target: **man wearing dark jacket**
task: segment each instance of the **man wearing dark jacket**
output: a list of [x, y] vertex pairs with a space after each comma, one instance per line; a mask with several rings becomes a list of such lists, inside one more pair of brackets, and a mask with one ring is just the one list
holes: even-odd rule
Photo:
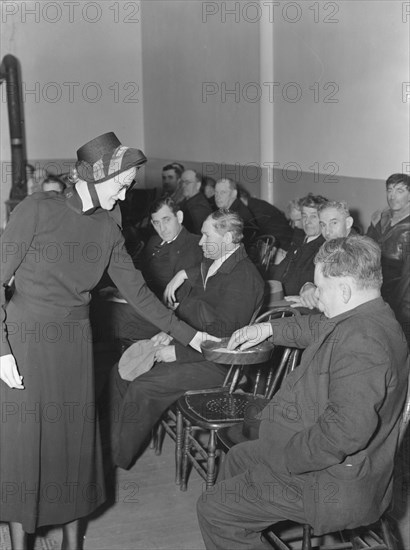
[[235, 181], [228, 178], [225, 178], [218, 180], [215, 186], [215, 202], [218, 209], [228, 209], [238, 214], [242, 219], [244, 223], [244, 242], [245, 246], [248, 246], [254, 237], [258, 234], [259, 230], [255, 217], [244, 203], [240, 200], [238, 190], [238, 185]]
[[246, 191], [242, 189], [240, 191], [240, 200], [249, 210], [253, 216], [253, 220], [258, 227], [261, 235], [271, 235], [275, 237], [275, 246], [287, 251], [290, 247], [293, 237], [294, 230], [289, 224], [283, 212], [273, 205], [263, 200], [253, 197]]
[[[188, 320], [195, 327], [205, 327], [209, 334], [219, 337], [229, 337], [237, 328], [250, 321], [254, 312], [260, 307], [263, 297], [263, 281], [256, 268], [248, 257], [241, 243], [243, 224], [237, 214], [224, 211], [217, 211], [207, 218], [203, 225], [200, 243], [206, 260], [197, 266], [178, 273], [168, 286], [165, 294], [176, 309], [177, 316], [182, 320]], [[212, 388], [223, 383], [228, 367], [204, 360], [202, 354], [197, 352], [191, 353], [188, 348], [180, 345], [169, 337], [166, 346], [159, 346], [156, 355], [157, 364], [148, 372], [130, 382], [121, 379], [117, 372], [114, 377], [112, 407], [118, 407], [118, 422], [113, 426], [114, 460], [119, 467], [128, 468], [145, 443], [153, 427], [167, 408], [188, 390]], [[182, 285], [185, 293], [179, 304], [175, 303], [175, 291]]]
[[180, 183], [181, 187], [181, 192], [184, 198], [180, 205], [184, 215], [184, 225], [189, 232], [200, 235], [201, 233], [202, 224], [212, 211], [210, 204], [204, 194], [200, 191], [202, 184], [202, 178], [199, 173], [193, 170], [187, 170], [183, 172]]
[[318, 211], [321, 205], [325, 203], [326, 199], [320, 195], [316, 196], [310, 193], [307, 196], [300, 200], [303, 229], [305, 233], [305, 237], [303, 242], [297, 241], [292, 242], [291, 246], [284, 259], [270, 271], [270, 279], [280, 281], [283, 286], [284, 294], [293, 296], [298, 295], [302, 287], [308, 282], [313, 282], [314, 268], [314, 258], [320, 247], [324, 243], [324, 238], [321, 234], [321, 230]]
[[[187, 269], [199, 263], [202, 258], [202, 252], [199, 246], [199, 236], [189, 233], [183, 226], [183, 213], [170, 196], [164, 196], [154, 202], [150, 209], [151, 223], [157, 233], [149, 239], [143, 254], [141, 269], [144, 279], [148, 286], [161, 301], [166, 287], [175, 274], [182, 269]], [[108, 296], [104, 303], [103, 316], [101, 320], [96, 319], [94, 323], [101, 327], [101, 339], [104, 339], [105, 333], [117, 340], [125, 347], [138, 340], [150, 338], [159, 331], [155, 326], [136, 312], [121, 296], [117, 290]]]
[[322, 246], [315, 260], [315, 281], [321, 315], [298, 316], [246, 327], [233, 335], [228, 347], [232, 349], [240, 345], [245, 349], [271, 336], [275, 344], [305, 348], [300, 366], [289, 375], [271, 401], [260, 413], [259, 439], [235, 445], [228, 453], [219, 481], [208, 493], [204, 493], [198, 503], [199, 520], [207, 549], [241, 548], [254, 550], [266, 548], [260, 533], [271, 525], [284, 520], [310, 524], [317, 535], [370, 524], [376, 521], [389, 505], [392, 495], [393, 468], [402, 411], [406, 395], [408, 375], [408, 351], [403, 333], [390, 308], [380, 296], [381, 277], [380, 248], [368, 237], [350, 236], [328, 241]]

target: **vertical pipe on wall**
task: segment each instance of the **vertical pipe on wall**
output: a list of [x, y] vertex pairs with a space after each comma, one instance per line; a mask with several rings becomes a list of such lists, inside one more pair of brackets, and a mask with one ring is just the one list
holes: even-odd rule
[[12, 185], [9, 199], [6, 203], [7, 209], [7, 214], [9, 214], [16, 204], [24, 198], [27, 194], [26, 157], [24, 118], [23, 106], [21, 94], [21, 71], [19, 62], [17, 58], [10, 54], [6, 54], [3, 59], [0, 68], [0, 83], [5, 81], [7, 89], [7, 101], [9, 124], [11, 149], [12, 163]]
[[274, 108], [273, 97], [274, 67], [273, 45], [274, 31], [274, 25], [270, 17], [260, 17], [260, 79], [261, 87], [263, 91], [260, 103], [260, 153], [261, 175], [261, 186], [260, 188], [261, 198], [271, 203], [274, 201], [273, 174], [274, 150]]

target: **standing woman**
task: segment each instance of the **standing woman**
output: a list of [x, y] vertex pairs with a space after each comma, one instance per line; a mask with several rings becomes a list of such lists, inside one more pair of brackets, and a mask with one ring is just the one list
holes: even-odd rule
[[[196, 344], [203, 335], [177, 319], [148, 289], [140, 272], [135, 269], [125, 249], [120, 227], [121, 220], [117, 200], [123, 200], [135, 177], [138, 167], [147, 161], [141, 150], [123, 147], [114, 133], [110, 132], [92, 140], [77, 151], [78, 183], [61, 194], [37, 192], [21, 202], [13, 212], [1, 240], [2, 327], [0, 399], [2, 403], [2, 422], [0, 427], [1, 471], [1, 488], [0, 521], [9, 522], [13, 549], [24, 549], [27, 545], [26, 533], [34, 533], [37, 527], [48, 525], [63, 525], [62, 549], [79, 549], [78, 519], [87, 516], [105, 500], [105, 492], [99, 436], [95, 418], [92, 343], [88, 314], [90, 292], [98, 283], [106, 267], [110, 276], [124, 297], [144, 317], [185, 345]], [[14, 275], [15, 293], [5, 307], [4, 288]]]
[[408, 341], [410, 345], [410, 175], [397, 173], [390, 176], [386, 182], [386, 187], [388, 208], [373, 214], [371, 223], [366, 235], [372, 238], [380, 245], [382, 252], [383, 285], [381, 291], [383, 298], [389, 303], [402, 327]]

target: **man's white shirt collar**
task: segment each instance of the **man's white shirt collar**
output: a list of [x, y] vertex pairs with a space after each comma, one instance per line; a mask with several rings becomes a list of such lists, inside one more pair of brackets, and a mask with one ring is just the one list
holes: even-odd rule
[[218, 259], [213, 262], [210, 267], [207, 274], [204, 285], [205, 287], [209, 278], [213, 276], [219, 269], [224, 262], [238, 249], [240, 245], [238, 244], [234, 249], [229, 252], [224, 254]]

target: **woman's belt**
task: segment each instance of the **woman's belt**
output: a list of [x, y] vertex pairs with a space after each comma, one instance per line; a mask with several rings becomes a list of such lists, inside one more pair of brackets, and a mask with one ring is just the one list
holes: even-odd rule
[[18, 308], [26, 310], [31, 315], [57, 319], [84, 320], [89, 318], [89, 305], [84, 305], [69, 307], [58, 307], [53, 305], [41, 303], [15, 292], [9, 302], [13, 304]]

